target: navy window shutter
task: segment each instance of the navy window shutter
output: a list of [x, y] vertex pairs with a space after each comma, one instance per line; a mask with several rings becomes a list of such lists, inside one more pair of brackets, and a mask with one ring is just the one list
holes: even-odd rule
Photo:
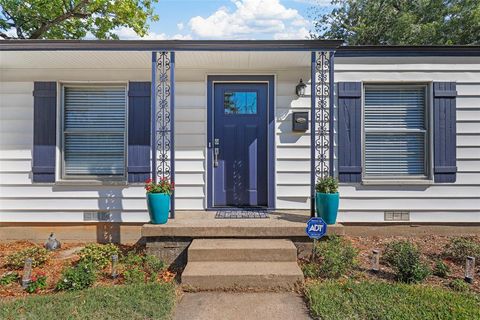
[[456, 174], [457, 170], [456, 163], [456, 97], [457, 95], [455, 82], [433, 82], [433, 116], [434, 120], [433, 127], [434, 144], [433, 148], [434, 152], [434, 182], [439, 183], [452, 183], [456, 181]]
[[361, 182], [362, 171], [361, 162], [361, 83], [359, 82], [338, 82], [338, 172], [338, 177], [340, 182]]
[[56, 124], [57, 90], [57, 86], [56, 82], [34, 82], [34, 89], [33, 93], [34, 99], [34, 119], [33, 123], [34, 131], [32, 173], [32, 181], [38, 183], [51, 183], [55, 182], [56, 128]]
[[151, 173], [150, 164], [150, 145], [151, 93], [151, 82], [130, 82], [129, 85], [128, 130], [128, 182], [143, 182], [150, 177]]

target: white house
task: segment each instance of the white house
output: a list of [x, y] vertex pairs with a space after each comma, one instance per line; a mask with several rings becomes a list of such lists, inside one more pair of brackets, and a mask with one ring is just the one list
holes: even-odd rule
[[[178, 217], [185, 210], [220, 210], [233, 207], [259, 207], [274, 210], [311, 209], [312, 186], [320, 176], [332, 174], [341, 180], [339, 223], [378, 223], [408, 221], [412, 223], [480, 223], [480, 46], [430, 47], [341, 47], [341, 41], [300, 40], [273, 41], [128, 41], [12, 40], [0, 42], [0, 223], [77, 223], [106, 219], [119, 222], [148, 222], [143, 181], [152, 175], [171, 177], [176, 183], [173, 216]], [[298, 83], [302, 80], [307, 85], [303, 93]]]

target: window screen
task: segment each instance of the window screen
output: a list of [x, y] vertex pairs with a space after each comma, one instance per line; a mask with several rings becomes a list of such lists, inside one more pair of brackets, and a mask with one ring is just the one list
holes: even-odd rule
[[426, 88], [422, 86], [365, 86], [364, 116], [364, 127], [365, 133], [364, 148], [365, 176], [370, 178], [381, 177], [423, 177], [427, 176], [426, 163], [427, 130], [426, 121]]
[[64, 120], [63, 124], [64, 134], [64, 175], [81, 177], [96, 176], [125, 176], [125, 144], [126, 122], [126, 90], [124, 86], [66, 86], [64, 90]]

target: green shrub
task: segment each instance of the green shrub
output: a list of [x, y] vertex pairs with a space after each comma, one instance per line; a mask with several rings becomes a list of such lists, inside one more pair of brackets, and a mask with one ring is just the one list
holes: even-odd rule
[[165, 269], [166, 265], [163, 261], [152, 255], [144, 255], [131, 251], [126, 255], [122, 258], [122, 262], [124, 269], [124, 273], [125, 282], [128, 284], [144, 283], [147, 278], [151, 281], [155, 282], [157, 278], [157, 273]]
[[145, 255], [131, 251], [121, 259], [121, 261], [125, 268], [128, 269], [132, 267], [138, 267], [145, 270], [148, 274], [154, 273], [158, 273], [166, 268], [166, 264], [160, 259], [153, 255]]
[[15, 269], [21, 269], [24, 267], [25, 259], [30, 257], [32, 260], [32, 267], [37, 267], [43, 264], [47, 261], [49, 255], [48, 251], [44, 248], [37, 246], [33, 246], [11, 254], [6, 257], [6, 263], [7, 267]]
[[357, 250], [352, 245], [349, 241], [337, 236], [331, 236], [326, 241], [318, 241], [315, 249], [316, 257], [316, 262], [319, 263], [317, 271], [318, 276], [328, 278], [337, 278], [345, 274], [353, 268], [356, 264], [356, 258], [358, 254]]
[[124, 271], [124, 275], [125, 283], [128, 284], [136, 284], [145, 283], [145, 273], [138, 267], [134, 267]]
[[33, 293], [47, 288], [47, 278], [43, 273], [36, 276], [33, 276], [25, 289], [28, 293]]
[[313, 278], [318, 277], [318, 265], [314, 263], [307, 263], [302, 265], [302, 270], [305, 277], [309, 278]]
[[437, 260], [434, 267], [433, 272], [434, 275], [442, 278], [446, 278], [450, 273], [450, 269], [448, 265], [446, 264], [441, 260]]
[[119, 248], [114, 244], [110, 243], [105, 245], [93, 243], [94, 244], [89, 244], [84, 247], [79, 253], [80, 257], [80, 261], [91, 264], [95, 267], [99, 269], [103, 269], [111, 263], [111, 259], [112, 255], [119, 254], [120, 252]]
[[150, 274], [157, 273], [162, 271], [166, 269], [166, 265], [165, 262], [153, 255], [145, 255], [143, 258], [144, 266], [145, 270]]
[[122, 257], [121, 262], [121, 263], [127, 267], [140, 266], [143, 264], [143, 256], [133, 251], [131, 251]]
[[415, 245], [408, 241], [401, 240], [399, 241], [394, 241], [388, 244], [385, 250], [383, 257], [384, 262], [391, 266], [395, 273], [398, 281], [409, 283], [415, 283], [422, 282], [430, 273], [428, 266], [421, 262], [419, 251]]
[[57, 290], [65, 291], [69, 291], [80, 290], [87, 288], [93, 285], [96, 279], [96, 271], [95, 266], [91, 263], [86, 262], [82, 261], [75, 266], [66, 268], [62, 273], [62, 275], [56, 286]]
[[466, 292], [470, 290], [470, 288], [468, 284], [463, 280], [459, 279], [454, 279], [449, 283], [449, 287], [453, 290], [459, 292]]
[[8, 272], [5, 274], [1, 276], [3, 277], [0, 277], [0, 285], [2, 286], [6, 286], [10, 284], [19, 280], [20, 278], [17, 272]]
[[457, 237], [451, 239], [449, 243], [445, 247], [443, 253], [444, 257], [452, 260], [458, 263], [464, 263], [467, 256], [473, 256], [480, 260], [480, 244], [476, 242], [471, 238], [463, 237]]
[[338, 180], [332, 177], [328, 177], [319, 180], [316, 185], [316, 191], [322, 193], [332, 194], [338, 192]]

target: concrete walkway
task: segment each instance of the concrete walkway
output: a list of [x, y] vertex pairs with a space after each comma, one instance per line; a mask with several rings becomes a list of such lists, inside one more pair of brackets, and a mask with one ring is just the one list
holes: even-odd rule
[[177, 304], [174, 316], [174, 320], [266, 320], [270, 319], [281, 320], [306, 320], [310, 319], [305, 303], [300, 295], [293, 293], [240, 293], [218, 292], [200, 292], [198, 293], [186, 293]]

